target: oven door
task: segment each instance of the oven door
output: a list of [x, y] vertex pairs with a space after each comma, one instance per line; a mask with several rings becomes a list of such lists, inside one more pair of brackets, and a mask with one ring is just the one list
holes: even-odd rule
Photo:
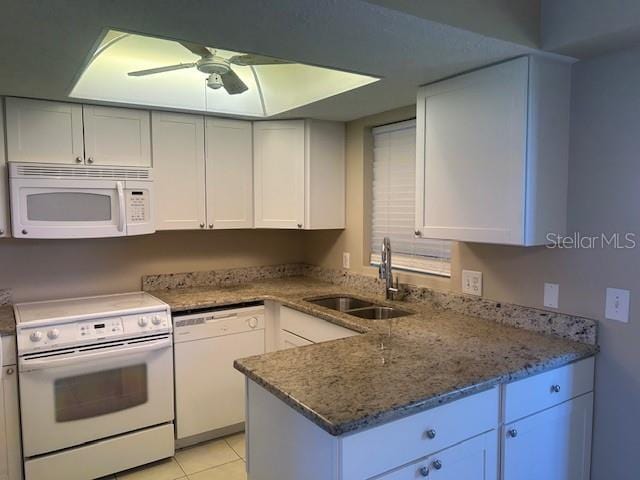
[[94, 238], [126, 235], [124, 182], [112, 180], [74, 179], [54, 179], [10, 178], [13, 237], [21, 238]]
[[89, 346], [54, 355], [43, 353], [28, 355], [20, 358], [19, 364], [21, 409], [24, 455], [28, 457], [66, 448], [107, 437], [171, 421], [174, 416], [172, 335], [157, 337], [102, 346]]

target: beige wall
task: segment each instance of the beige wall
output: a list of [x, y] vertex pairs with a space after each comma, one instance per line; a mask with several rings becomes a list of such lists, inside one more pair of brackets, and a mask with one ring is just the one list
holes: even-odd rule
[[229, 231], [162, 232], [152, 235], [124, 238], [73, 240], [0, 240], [0, 288], [12, 288], [16, 301], [112, 293], [140, 289], [142, 275], [146, 274], [193, 271], [232, 267], [298, 262], [303, 259], [300, 231], [256, 230], [227, 230]]
[[[485, 298], [543, 308], [543, 282], [560, 283], [560, 311], [599, 319], [599, 342], [602, 350], [597, 360], [595, 424], [592, 480], [634, 480], [640, 478], [640, 468], [636, 459], [640, 446], [640, 273], [640, 235], [637, 248], [628, 250], [617, 250], [610, 247], [587, 250], [553, 250], [545, 248], [525, 248], [459, 243], [453, 248], [452, 277], [450, 281], [427, 276], [400, 276], [400, 280], [455, 291], [460, 291], [460, 272], [462, 268], [482, 271]], [[571, 146], [569, 181], [569, 230], [589, 234], [618, 232], [640, 234], [640, 48], [576, 63], [573, 68]], [[347, 161], [348, 201], [347, 229], [343, 232], [306, 232], [306, 261], [340, 268], [342, 251], [351, 251], [353, 270], [375, 275], [371, 268], [365, 266], [367, 247], [367, 187], [370, 183], [370, 127], [413, 117], [413, 106], [348, 123], [347, 132]], [[626, 324], [604, 319], [605, 290], [608, 286], [631, 290], [630, 322]]]

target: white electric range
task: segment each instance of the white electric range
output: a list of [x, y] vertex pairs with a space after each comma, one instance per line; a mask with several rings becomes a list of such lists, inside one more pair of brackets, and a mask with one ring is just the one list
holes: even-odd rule
[[174, 445], [173, 344], [171, 316], [169, 306], [144, 291], [113, 295], [16, 304], [14, 308], [16, 319], [23, 447], [26, 480], [85, 480], [99, 477], [173, 455]]

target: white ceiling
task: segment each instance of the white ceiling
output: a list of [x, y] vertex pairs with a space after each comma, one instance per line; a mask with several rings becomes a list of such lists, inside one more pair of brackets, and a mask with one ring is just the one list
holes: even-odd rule
[[[188, 41], [235, 51], [257, 53], [298, 62], [383, 77], [379, 82], [287, 112], [280, 117], [307, 117], [348, 120], [414, 103], [416, 90], [419, 85], [491, 63], [535, 51], [531, 46], [537, 43], [534, 30], [521, 9], [505, 11], [505, 0], [443, 0], [439, 1], [397, 0], [217, 0], [0, 0], [0, 94], [57, 99], [66, 98], [89, 53], [105, 27]], [[470, 15], [459, 15], [459, 9], [480, 4], [491, 11], [481, 19], [478, 10], [469, 10]], [[416, 4], [439, 4], [440, 8], [416, 10]], [[425, 18], [436, 18], [440, 23]]]

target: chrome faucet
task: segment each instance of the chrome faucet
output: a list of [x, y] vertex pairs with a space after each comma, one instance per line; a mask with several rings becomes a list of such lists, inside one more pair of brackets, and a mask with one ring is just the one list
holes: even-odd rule
[[381, 260], [379, 268], [379, 278], [385, 280], [385, 295], [387, 300], [393, 300], [393, 295], [399, 291], [397, 279], [394, 287], [394, 282], [392, 269], [391, 252], [391, 246], [389, 237], [384, 237], [381, 252]]

